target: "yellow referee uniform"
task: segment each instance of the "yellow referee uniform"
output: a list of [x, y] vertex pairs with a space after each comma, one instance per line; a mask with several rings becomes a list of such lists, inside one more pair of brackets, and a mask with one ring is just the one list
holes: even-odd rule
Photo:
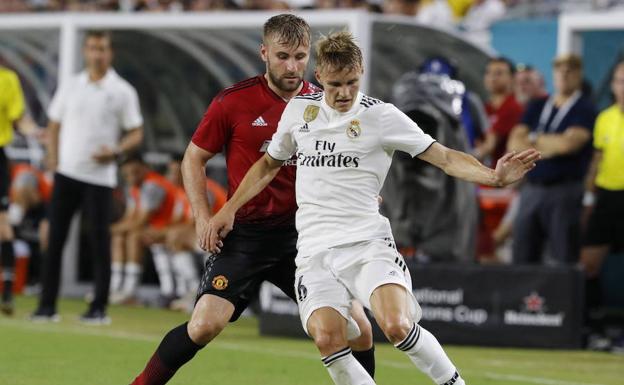
[[600, 188], [612, 191], [619, 190], [624, 190], [624, 113], [618, 105], [613, 105], [602, 112], [598, 117], [595, 125], [594, 136], [594, 148], [602, 152], [602, 159], [598, 166], [598, 170], [595, 182], [596, 186]]
[[18, 77], [15, 72], [0, 66], [0, 147], [4, 147], [12, 141], [13, 137], [13, 123], [21, 117], [24, 111], [24, 101], [22, 89]]

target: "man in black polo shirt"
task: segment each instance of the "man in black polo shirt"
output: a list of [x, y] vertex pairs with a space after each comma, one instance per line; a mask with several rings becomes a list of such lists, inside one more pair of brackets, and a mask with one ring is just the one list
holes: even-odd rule
[[583, 181], [592, 155], [591, 140], [596, 112], [595, 107], [588, 97], [581, 93], [582, 76], [582, 63], [580, 57], [572, 55], [558, 57], [553, 63], [555, 93], [548, 98], [533, 100], [527, 107], [521, 123], [512, 130], [507, 149], [519, 151], [533, 146], [542, 153], [542, 159], [532, 171], [527, 174], [527, 182], [521, 189], [519, 212], [514, 225], [513, 259], [515, 263], [533, 263], [542, 261], [544, 248], [547, 245], [549, 258], [555, 264], [573, 263], [577, 261], [580, 248], [580, 221], [583, 190]]

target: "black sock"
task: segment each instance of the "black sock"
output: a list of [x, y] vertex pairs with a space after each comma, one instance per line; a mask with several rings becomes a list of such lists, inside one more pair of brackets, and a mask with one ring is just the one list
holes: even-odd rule
[[15, 260], [12, 241], [2, 241], [0, 244], [0, 261], [2, 269], [3, 290], [2, 297], [2, 301], [10, 301], [12, 297], [12, 293], [14, 276], [14, 270]]
[[190, 337], [187, 330], [187, 322], [171, 330], [163, 339], [156, 352], [164, 365], [170, 369], [175, 371], [187, 362], [191, 360], [199, 350], [203, 348], [204, 346], [196, 344]]
[[372, 378], [374, 378], [375, 370], [375, 357], [374, 353], [375, 349], [374, 344], [369, 350], [363, 351], [358, 351], [352, 350], [352, 354], [356, 360], [360, 363]]

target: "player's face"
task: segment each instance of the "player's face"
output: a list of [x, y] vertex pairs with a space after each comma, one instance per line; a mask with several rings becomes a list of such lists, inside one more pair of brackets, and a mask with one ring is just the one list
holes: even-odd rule
[[487, 65], [484, 79], [484, 83], [486, 88], [490, 94], [501, 94], [510, 92], [512, 88], [513, 78], [510, 70], [507, 64], [502, 62], [492, 62]]
[[360, 81], [363, 71], [361, 67], [353, 68], [345, 68], [341, 70], [336, 70], [330, 67], [324, 67], [316, 69], [316, 75], [317, 79], [322, 85], [324, 89], [326, 102], [332, 108], [340, 112], [346, 112], [350, 110], [357, 97], [360, 85]]
[[105, 72], [111, 65], [113, 56], [110, 39], [107, 37], [102, 37], [92, 36], [86, 39], [83, 50], [86, 67], [89, 69], [95, 70], [99, 72]]
[[615, 97], [616, 102], [621, 105], [624, 104], [624, 64], [620, 64], [616, 69], [611, 83], [611, 88], [613, 93]]
[[134, 161], [124, 164], [121, 169], [122, 176], [128, 186], [136, 187], [140, 186], [144, 178], [145, 174], [145, 166], [139, 162]]
[[266, 69], [271, 83], [279, 89], [286, 92], [292, 92], [297, 90], [302, 83], [309, 59], [309, 53], [310, 49], [309, 44], [301, 45], [297, 47], [280, 44], [277, 37], [268, 37], [265, 42], [261, 47], [261, 55], [266, 64]]

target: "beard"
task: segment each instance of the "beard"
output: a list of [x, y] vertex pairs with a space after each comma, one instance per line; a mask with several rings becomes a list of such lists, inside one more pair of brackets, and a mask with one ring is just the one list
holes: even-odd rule
[[[289, 73], [282, 75], [282, 77], [279, 76], [271, 70], [270, 62], [268, 68], [268, 74], [271, 81], [276, 87], [283, 91], [287, 92], [291, 92], [297, 90], [301, 84], [303, 80], [301, 75], [294, 73]], [[293, 84], [284, 79], [285, 76], [298, 76], [299, 78], [297, 82]]]

